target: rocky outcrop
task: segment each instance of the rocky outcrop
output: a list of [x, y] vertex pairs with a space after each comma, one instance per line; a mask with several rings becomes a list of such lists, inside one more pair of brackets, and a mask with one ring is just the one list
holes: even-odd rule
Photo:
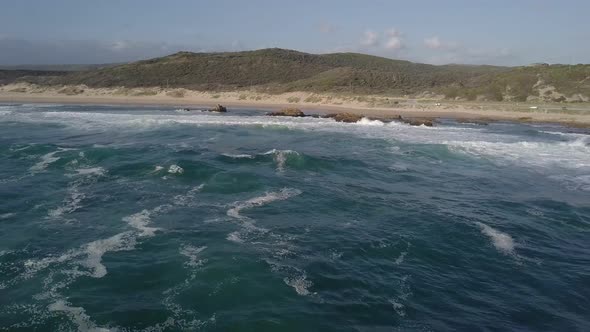
[[212, 112], [218, 112], [222, 113], [223, 112], [227, 112], [227, 108], [219, 104], [213, 108], [212, 108], [207, 111]]
[[432, 118], [404, 118], [400, 116], [399, 116], [398, 120], [401, 122], [414, 126], [421, 126], [423, 125], [429, 127], [433, 127], [436, 121]]
[[338, 122], [352, 123], [357, 122], [363, 118], [363, 116], [361, 115], [356, 114], [352, 113], [334, 113], [332, 114], [328, 114], [323, 117], [326, 118], [331, 118]]
[[287, 108], [283, 109], [279, 110], [281, 111], [271, 112], [266, 115], [273, 116], [278, 116], [297, 117], [303, 117], [307, 116], [299, 109], [295, 108]]

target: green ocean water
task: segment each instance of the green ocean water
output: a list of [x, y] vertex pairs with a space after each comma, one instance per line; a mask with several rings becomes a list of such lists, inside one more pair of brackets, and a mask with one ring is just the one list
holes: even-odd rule
[[267, 117], [257, 110], [230, 110], [229, 114], [188, 113], [162, 107], [34, 105], [0, 105], [0, 331], [554, 331], [590, 331], [590, 137], [587, 132], [554, 126], [501, 123], [479, 126], [445, 121], [434, 129], [364, 120], [354, 124], [337, 123], [330, 119]]

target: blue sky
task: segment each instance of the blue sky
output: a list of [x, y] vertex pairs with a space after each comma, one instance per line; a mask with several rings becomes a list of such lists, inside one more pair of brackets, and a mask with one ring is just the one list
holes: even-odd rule
[[169, 54], [179, 50], [202, 51], [246, 50], [273, 47], [287, 48], [316, 53], [341, 52], [360, 52], [400, 59], [437, 64], [451, 63], [519, 65], [537, 62], [562, 63], [590, 63], [590, 0], [497, 0], [493, 1], [443, 0], [386, 1], [320, 0], [279, 1], [261, 0], [237, 1], [139, 0], [105, 1], [43, 0], [0, 0], [0, 65], [30, 64], [91, 63], [123, 62]]

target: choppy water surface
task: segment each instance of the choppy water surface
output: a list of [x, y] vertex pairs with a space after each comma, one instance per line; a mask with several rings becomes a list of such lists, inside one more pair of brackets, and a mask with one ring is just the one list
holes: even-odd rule
[[497, 123], [487, 126], [461, 125], [448, 121], [433, 129], [365, 120], [355, 124], [336, 123], [329, 119], [265, 117], [252, 110], [221, 115], [205, 113], [179, 113], [171, 109], [48, 105], [0, 105], [0, 331], [178, 331], [448, 331], [452, 330], [589, 331], [590, 323], [590, 135], [559, 127]]

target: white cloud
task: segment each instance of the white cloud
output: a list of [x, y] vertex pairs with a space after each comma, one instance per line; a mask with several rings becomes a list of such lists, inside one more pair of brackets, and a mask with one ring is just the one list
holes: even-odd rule
[[398, 50], [404, 47], [403, 41], [401, 37], [401, 32], [395, 29], [391, 29], [386, 32], [386, 37], [387, 39], [385, 43], [385, 48], [391, 50]]
[[361, 44], [365, 46], [369, 46], [371, 47], [379, 45], [379, 38], [377, 33], [371, 30], [366, 30], [363, 39], [361, 40]]
[[401, 32], [395, 29], [390, 29], [384, 32], [383, 36], [384, 36], [383, 44], [378, 33], [369, 29], [365, 31], [365, 32], [363, 37], [361, 41], [361, 46], [366, 47], [374, 48], [382, 46], [383, 49], [396, 51], [401, 49], [405, 47]]
[[454, 50], [458, 48], [459, 48], [459, 44], [455, 42], [445, 41], [441, 40], [438, 36], [432, 36], [434, 37], [426, 38], [424, 40], [424, 45], [428, 48], [434, 50]]
[[427, 37], [424, 41], [425, 46], [431, 49], [437, 49], [441, 48], [442, 44], [439, 38], [440, 37], [435, 36], [434, 37], [428, 38]]

